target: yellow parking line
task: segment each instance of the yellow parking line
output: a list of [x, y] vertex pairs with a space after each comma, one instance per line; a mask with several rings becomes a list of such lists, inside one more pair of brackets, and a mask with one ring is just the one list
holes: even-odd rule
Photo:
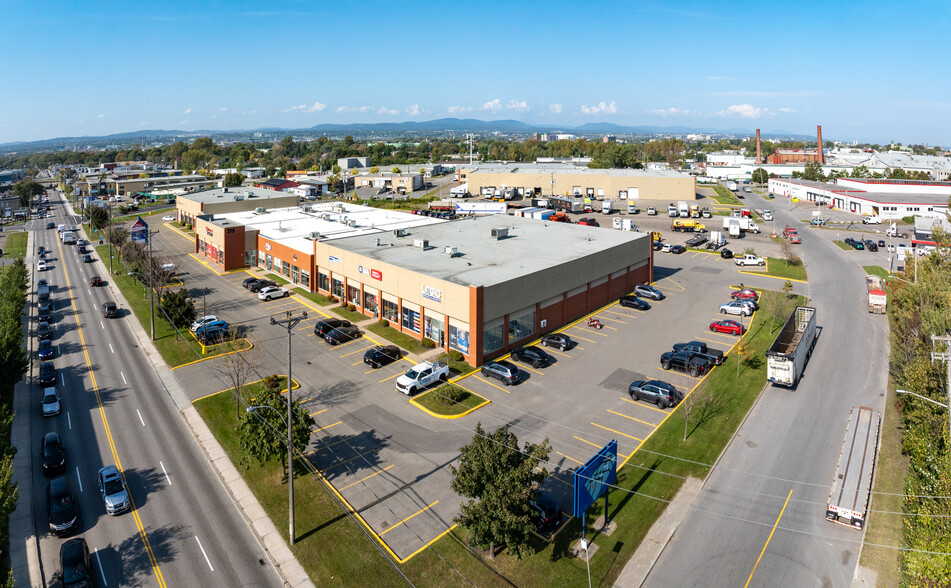
[[342, 421], [338, 421], [334, 423], [317, 429], [312, 430], [311, 433], [315, 433], [320, 431], [325, 430], [340, 424], [342, 423]]
[[638, 422], [651, 427], [654, 428], [658, 425], [630, 416], [608, 409], [607, 408], [607, 412]]
[[397, 527], [403, 524], [411, 519], [416, 516], [427, 510], [439, 502], [437, 499], [436, 501], [410, 516], [402, 520], [383, 531], [378, 534], [381, 536], [387, 533]]
[[640, 406], [647, 409], [654, 410], [666, 415], [667, 413], [666, 411], [662, 410], [651, 405], [645, 402], [636, 401], [630, 398], [621, 397], [621, 399], [632, 404]]
[[[607, 337], [607, 335], [602, 333], [585, 328], [582, 328], [582, 330], [588, 333], [589, 333], [601, 336]], [[595, 341], [590, 341], [593, 342]]]
[[[622, 320], [607, 317], [603, 317], [605, 321], [606, 320], [614, 322], [618, 322], [623, 324], [627, 324], [627, 322]], [[624, 316], [628, 316], [626, 315], [621, 315]]]
[[572, 357], [572, 356], [563, 352], [559, 351], [553, 351], [549, 349], [546, 349], [546, 352], [549, 353], [560, 355], [566, 357]]
[[582, 438], [577, 436], [572, 436], [576, 439], [599, 449], [602, 447], [602, 446], [586, 440]]
[[563, 457], [576, 463], [584, 465], [582, 464], [584, 463], [580, 461], [570, 457], [560, 452], [555, 451], [557, 454]]
[[612, 310], [605, 310], [601, 311], [601, 313], [605, 313], [614, 314], [614, 315], [627, 317], [628, 315], [625, 313]]
[[378, 382], [382, 383], [397, 377], [405, 372], [401, 371]]
[[[689, 375], [689, 374], [681, 372], [676, 372], [678, 375], [695, 380], [699, 380], [702, 379], [702, 376], [698, 377], [694, 377]], [[666, 373], [671, 373], [671, 370], [665, 370], [661, 367], [657, 367], [656, 369]]]
[[347, 489], [368, 479], [385, 472], [396, 465], [392, 464], [385, 468], [358, 480], [340, 489], [337, 491], [341, 492]]
[[638, 441], [642, 441], [642, 439], [621, 432], [598, 424], [593, 422], [590, 423], [590, 424], [600, 428], [631, 439]]
[[[361, 339], [353, 339], [345, 343], [340, 343], [334, 346], [330, 346], [338, 349], [348, 345], [352, 344], [360, 340]], [[357, 351], [357, 352], [365, 350], [366, 348], [362, 349]], [[341, 358], [344, 357], [342, 354]]]
[[340, 358], [347, 357], [351, 355], [355, 354], [370, 348], [374, 346], [371, 345], [359, 350], [348, 353], [344, 355], [341, 355]]
[[497, 385], [489, 381], [488, 382], [488, 377], [484, 376], [482, 378], [478, 378], [478, 381], [483, 382], [487, 384], [505, 392], [506, 393], [510, 393], [510, 391], [503, 387]]
[[588, 339], [578, 336], [574, 334], [570, 334], [573, 339], [579, 339], [588, 342], [593, 343], [597, 342], [596, 341]]
[[326, 411], [330, 409], [325, 409], [312, 413], [309, 414], [311, 415], [308, 415], [312, 417], [321, 414]]
[[697, 340], [708, 342], [709, 343], [720, 344], [724, 343], [722, 341], [706, 339], [702, 337], [696, 337]]
[[543, 372], [537, 370], [533, 368], [530, 368], [526, 366], [524, 366], [518, 365], [519, 369], [529, 371], [540, 375], [544, 375]]

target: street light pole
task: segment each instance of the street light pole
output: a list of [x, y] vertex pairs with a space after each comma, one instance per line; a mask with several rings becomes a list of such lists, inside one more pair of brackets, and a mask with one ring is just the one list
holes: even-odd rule
[[288, 340], [287, 349], [288, 353], [287, 398], [287, 454], [289, 497], [289, 543], [292, 547], [295, 542], [295, 520], [294, 497], [293, 446], [292, 426], [293, 410], [292, 387], [292, 336], [293, 328], [302, 320], [307, 318], [306, 310], [300, 315], [294, 316], [291, 311], [287, 311], [285, 319], [276, 319], [271, 317], [270, 321], [272, 325], [279, 325], [287, 330]]
[[147, 234], [148, 238], [147, 238], [149, 249], [149, 271], [150, 307], [150, 318], [151, 340], [155, 341], [154, 301], [154, 274], [152, 250], [152, 236], [160, 231], [149, 231]]

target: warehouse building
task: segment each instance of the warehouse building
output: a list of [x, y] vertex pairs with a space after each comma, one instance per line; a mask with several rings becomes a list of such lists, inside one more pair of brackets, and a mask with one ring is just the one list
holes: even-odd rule
[[835, 184], [805, 180], [769, 178], [769, 191], [773, 196], [786, 198], [865, 215], [879, 216], [884, 219], [900, 219], [907, 216], [943, 218], [948, 211], [948, 201], [951, 196], [951, 182], [940, 182], [905, 180], [839, 178]]
[[594, 169], [558, 163], [540, 164], [534, 163], [514, 163], [510, 164], [481, 164], [476, 166], [464, 167], [460, 170], [460, 182], [469, 182], [469, 192], [475, 195], [485, 194], [487, 190], [504, 190], [511, 187], [522, 197], [564, 195], [603, 200], [696, 200], [696, 185], [693, 177], [678, 172], [661, 170], [652, 171], [629, 169]]
[[196, 220], [196, 251], [226, 270], [255, 265], [284, 276], [292, 283], [354, 305], [364, 315], [388, 321], [392, 327], [417, 338], [428, 338], [445, 351], [459, 350], [474, 366], [553, 330], [631, 291], [636, 284], [652, 280], [652, 252], [647, 234], [511, 217], [487, 216], [450, 221], [336, 202], [284, 210], [201, 216]]

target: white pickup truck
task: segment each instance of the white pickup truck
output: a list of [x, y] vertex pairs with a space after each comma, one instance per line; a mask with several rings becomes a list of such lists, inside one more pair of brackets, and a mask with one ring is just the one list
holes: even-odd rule
[[402, 393], [410, 396], [434, 383], [448, 381], [450, 373], [447, 363], [438, 362], [423, 362], [416, 365], [399, 377], [396, 381], [396, 390]]
[[752, 265], [765, 266], [766, 262], [763, 258], [750, 254], [744, 254], [744, 255], [735, 257], [734, 261], [736, 265], [741, 266], [748, 266]]
[[870, 216], [864, 216], [862, 219], [863, 224], [882, 224], [882, 220], [881, 217], [874, 215]]

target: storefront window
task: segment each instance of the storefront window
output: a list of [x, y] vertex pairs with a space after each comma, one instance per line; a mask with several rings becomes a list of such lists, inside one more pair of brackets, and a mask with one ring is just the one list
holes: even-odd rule
[[451, 322], [449, 328], [449, 347], [464, 354], [469, 354], [469, 332], [466, 327], [457, 326]]
[[304, 270], [300, 270], [300, 284], [304, 286], [309, 290], [311, 289], [310, 282], [310, 277], [309, 272]]
[[300, 284], [300, 269], [296, 266], [291, 266], [291, 282]]
[[445, 338], [444, 325], [443, 320], [427, 315], [425, 318], [425, 327], [424, 336], [429, 339], [437, 343], [438, 347], [445, 347]]
[[483, 353], [488, 354], [502, 348], [503, 344], [503, 332], [504, 326], [501, 319], [497, 319], [486, 324], [484, 328]]
[[420, 333], [420, 317], [419, 313], [408, 308], [404, 307], [402, 310], [402, 323], [403, 328], [408, 329], [413, 332]]
[[377, 295], [374, 294], [368, 291], [364, 291], [364, 309], [376, 315], [378, 312], [378, 308]]
[[352, 304], [359, 306], [361, 305], [360, 294], [360, 289], [361, 288], [349, 285], [347, 287], [347, 301]]
[[322, 291], [329, 292], [330, 290], [330, 284], [329, 275], [322, 273], [318, 273], [318, 289]]
[[271, 271], [273, 268], [273, 259], [271, 255], [266, 253], [265, 258], [265, 266], [268, 271]]
[[290, 277], [291, 273], [290, 272], [290, 265], [288, 262], [284, 261], [281, 266], [281, 274], [285, 277]]
[[399, 320], [398, 305], [394, 302], [384, 299], [383, 304], [383, 318], [391, 322], [396, 322]]
[[333, 295], [342, 300], [344, 297], [344, 286], [343, 281], [336, 278], [332, 280], [333, 286]]
[[535, 330], [535, 317], [534, 306], [530, 308], [510, 315], [509, 327], [509, 341], [512, 342], [525, 338], [533, 334]]

